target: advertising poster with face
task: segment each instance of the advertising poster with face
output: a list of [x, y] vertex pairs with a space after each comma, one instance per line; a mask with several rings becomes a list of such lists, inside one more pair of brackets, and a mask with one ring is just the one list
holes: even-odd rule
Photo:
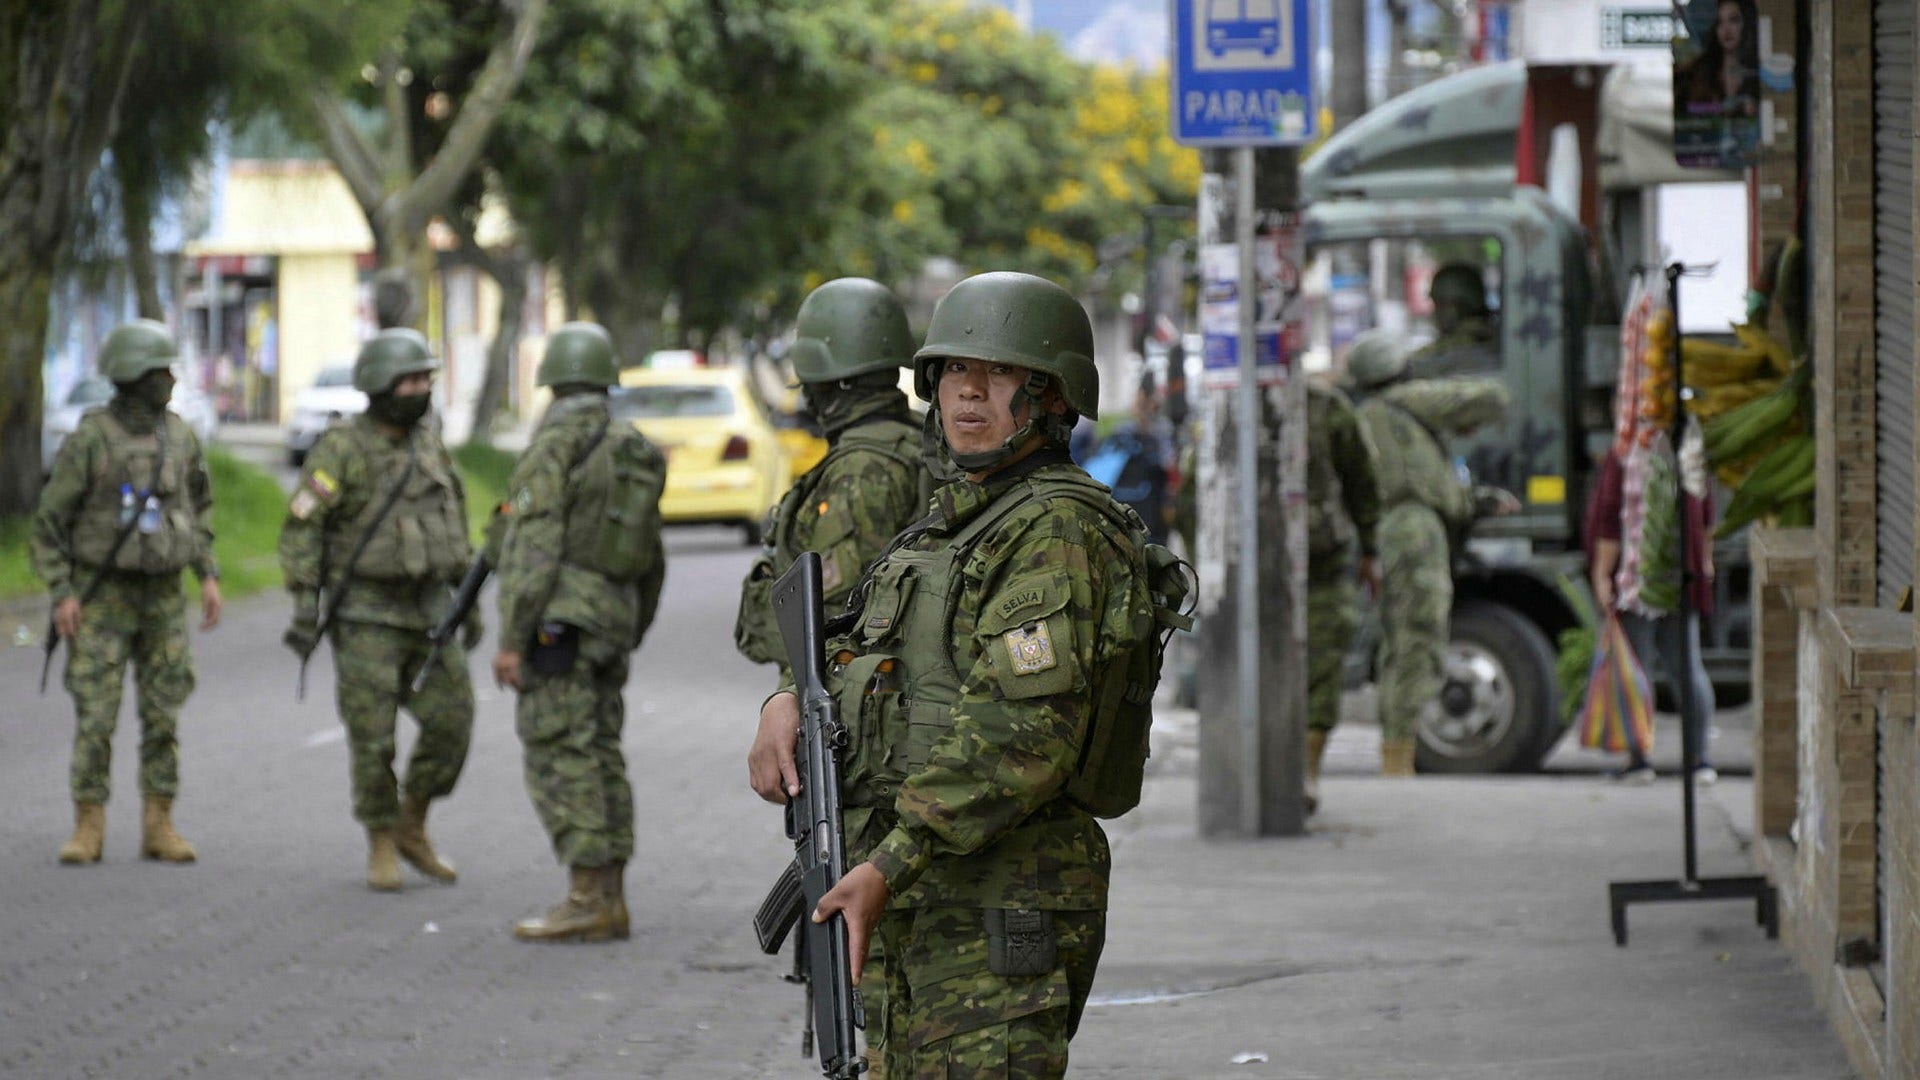
[[1756, 162], [1761, 132], [1759, 30], [1754, 0], [1689, 0], [1676, 6], [1683, 17], [1676, 24], [1673, 45], [1675, 158], [1681, 166], [1729, 169], [1748, 168]]

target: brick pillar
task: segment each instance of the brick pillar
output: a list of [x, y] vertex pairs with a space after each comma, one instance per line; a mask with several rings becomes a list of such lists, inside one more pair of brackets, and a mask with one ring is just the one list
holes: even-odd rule
[[1887, 969], [1886, 1006], [1888, 1033], [1885, 1074], [1889, 1078], [1920, 1079], [1920, 735], [1912, 718], [1892, 718], [1883, 725], [1882, 744], [1887, 780], [1887, 810], [1885, 826], [1892, 840], [1887, 846], [1887, 894], [1885, 900], [1890, 914], [1888, 938], [1884, 943]]
[[1812, 333], [1815, 368], [1817, 467], [1815, 533], [1822, 606], [1871, 605], [1875, 602], [1875, 432], [1873, 306], [1873, 126], [1871, 20], [1851, 2], [1816, 0], [1809, 5], [1811, 37], [1806, 87], [1811, 95], [1810, 267], [1813, 271]]
[[1797, 764], [1799, 698], [1797, 683], [1799, 643], [1798, 616], [1787, 589], [1777, 585], [1754, 585], [1752, 672], [1755, 743], [1754, 779], [1755, 827], [1762, 837], [1787, 837], [1795, 816], [1798, 797]]

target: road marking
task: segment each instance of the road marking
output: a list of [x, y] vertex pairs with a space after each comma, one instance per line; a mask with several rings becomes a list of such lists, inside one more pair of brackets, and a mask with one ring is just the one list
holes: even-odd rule
[[307, 737], [304, 745], [309, 748], [316, 748], [345, 740], [345, 728], [337, 726], [316, 733]]

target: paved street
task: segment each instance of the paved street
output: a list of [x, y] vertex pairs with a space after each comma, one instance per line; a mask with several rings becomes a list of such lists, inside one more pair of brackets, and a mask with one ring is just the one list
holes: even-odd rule
[[[434, 833], [463, 876], [448, 889], [411, 877], [404, 895], [375, 895], [362, 886], [364, 838], [349, 817], [344, 754], [325, 651], [316, 656], [306, 703], [292, 701], [294, 662], [277, 644], [286, 609], [276, 596], [235, 605], [219, 632], [195, 638], [202, 682], [184, 721], [180, 828], [202, 851], [200, 864], [178, 869], [137, 860], [136, 722], [122, 720], [105, 864], [93, 869], [57, 866], [53, 853], [71, 823], [65, 778], [71, 718], [64, 695], [33, 696], [38, 649], [0, 649], [0, 683], [10, 698], [0, 745], [0, 1077], [801, 1078], [818, 1074], [797, 1056], [800, 997], [755, 948], [747, 918], [787, 856], [776, 813], [744, 790], [743, 747], [770, 674], [739, 661], [730, 644], [734, 589], [749, 556], [731, 529], [670, 532], [671, 571], [660, 617], [629, 683], [627, 738], [642, 828], [632, 880], [634, 939], [607, 947], [534, 947], [509, 940], [507, 923], [556, 900], [562, 881], [522, 790], [509, 700], [483, 684], [474, 751], [458, 792], [438, 809]], [[1852, 1075], [1783, 948], [1756, 931], [1749, 907], [1731, 904], [1635, 909], [1633, 947], [1616, 950], [1606, 930], [1605, 881], [1678, 872], [1678, 787], [1621, 788], [1594, 777], [1579, 754], [1555, 759], [1568, 772], [1545, 778], [1380, 780], [1373, 729], [1350, 724], [1335, 739], [1323, 815], [1303, 840], [1196, 842], [1192, 713], [1166, 711], [1145, 806], [1112, 826], [1117, 875], [1111, 940], [1093, 1005], [1074, 1048], [1074, 1077], [1495, 1078], [1840, 1078]], [[1702, 871], [1741, 874], [1745, 783], [1716, 788], [1702, 815]]]

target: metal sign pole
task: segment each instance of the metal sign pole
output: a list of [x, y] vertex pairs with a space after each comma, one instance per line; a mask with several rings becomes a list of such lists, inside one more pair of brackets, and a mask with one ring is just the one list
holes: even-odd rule
[[1239, 560], [1238, 564], [1236, 698], [1244, 745], [1241, 792], [1244, 818], [1256, 830], [1261, 819], [1263, 755], [1259, 687], [1259, 595], [1257, 449], [1261, 391], [1256, 380], [1257, 351], [1256, 324], [1257, 285], [1255, 279], [1254, 227], [1255, 205], [1254, 154], [1252, 146], [1240, 146], [1234, 150], [1236, 185], [1235, 242], [1238, 247], [1238, 274], [1236, 292], [1238, 323], [1237, 453]]

